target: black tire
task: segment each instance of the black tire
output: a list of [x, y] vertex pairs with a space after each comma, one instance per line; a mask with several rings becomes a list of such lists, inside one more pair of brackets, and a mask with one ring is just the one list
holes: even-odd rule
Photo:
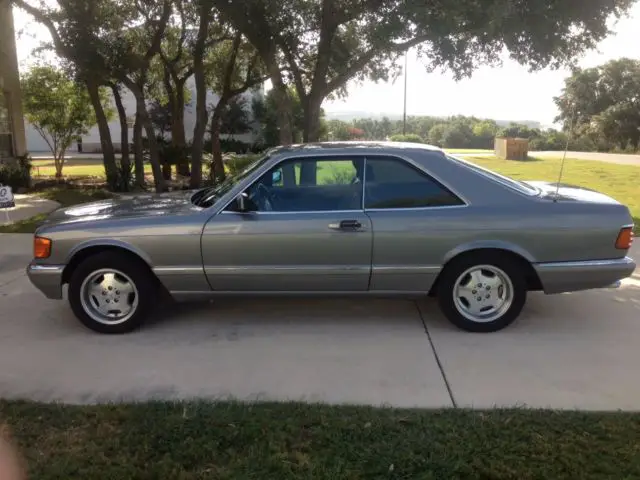
[[[525, 304], [528, 290], [526, 280], [521, 263], [510, 255], [499, 252], [486, 252], [464, 255], [448, 263], [438, 279], [437, 294], [439, 306], [449, 321], [457, 327], [465, 331], [482, 333], [495, 332], [505, 328], [515, 321], [520, 314]], [[487, 321], [475, 321], [468, 318], [459, 311], [454, 300], [454, 290], [459, 277], [472, 267], [483, 265], [498, 267], [509, 279], [513, 288], [511, 305], [497, 318]]]
[[[154, 299], [158, 292], [158, 283], [149, 269], [143, 262], [128, 255], [113, 251], [106, 251], [91, 256], [82, 261], [73, 272], [69, 284], [68, 295], [70, 305], [75, 315], [83, 325], [96, 332], [107, 334], [121, 334], [130, 332], [139, 328], [147, 317]], [[81, 288], [84, 281], [93, 273], [101, 269], [114, 269], [126, 275], [132, 281], [138, 293], [137, 298], [137, 306], [131, 316], [121, 323], [101, 323], [88, 314], [82, 304], [81, 295]]]

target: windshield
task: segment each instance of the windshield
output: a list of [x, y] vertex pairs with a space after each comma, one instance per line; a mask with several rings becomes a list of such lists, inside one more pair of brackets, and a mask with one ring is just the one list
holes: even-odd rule
[[211, 206], [220, 198], [231, 190], [240, 182], [261, 166], [270, 158], [270, 154], [267, 154], [249, 165], [248, 167], [239, 174], [229, 177], [219, 185], [202, 189], [195, 193], [191, 198], [191, 202], [198, 207], [207, 208]]
[[461, 158], [447, 155], [447, 158], [464, 165], [464, 166], [507, 186], [524, 194], [533, 196], [539, 194], [539, 189], [524, 182], [516, 180], [470, 162]]

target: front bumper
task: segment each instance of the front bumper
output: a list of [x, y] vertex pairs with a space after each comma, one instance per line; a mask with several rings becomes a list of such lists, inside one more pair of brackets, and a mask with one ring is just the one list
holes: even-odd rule
[[32, 284], [44, 294], [47, 298], [54, 299], [62, 299], [62, 278], [65, 265], [41, 265], [32, 263], [27, 268], [27, 274]]
[[552, 294], [600, 288], [610, 288], [617, 285], [619, 281], [632, 275], [636, 268], [636, 264], [632, 258], [627, 257], [618, 259], [586, 261], [542, 263], [533, 264], [542, 284], [545, 293]]

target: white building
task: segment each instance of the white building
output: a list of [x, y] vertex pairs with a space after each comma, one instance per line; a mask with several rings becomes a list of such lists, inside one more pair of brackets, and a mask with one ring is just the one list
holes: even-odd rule
[[[184, 122], [187, 141], [191, 141], [195, 124], [195, 82], [192, 76], [187, 82], [186, 86], [191, 92], [191, 104], [185, 107]], [[34, 153], [50, 151], [48, 144], [29, 122], [25, 121], [27, 151]], [[95, 125], [86, 135], [82, 137], [81, 148], [82, 153], [98, 153], [101, 149], [100, 138], [98, 129]], [[132, 93], [126, 89], [122, 89], [123, 104], [129, 119], [129, 141], [132, 142], [133, 136], [133, 124], [135, 116], [135, 99]], [[109, 124], [113, 144], [117, 150], [120, 146], [120, 125], [117, 113]], [[258, 125], [254, 125], [251, 132], [240, 134], [234, 134], [232, 138], [248, 143], [254, 143], [258, 137]], [[248, 100], [247, 105], [250, 109], [252, 98], [257, 96], [262, 97], [264, 93], [264, 86], [260, 85], [254, 89], [245, 92], [242, 96]], [[207, 106], [210, 110], [216, 105], [219, 99], [218, 95], [209, 91], [207, 95]], [[78, 144], [73, 144], [68, 151], [73, 152], [78, 152]], [[204, 138], [209, 138], [208, 130]], [[221, 135], [222, 139], [230, 135]]]

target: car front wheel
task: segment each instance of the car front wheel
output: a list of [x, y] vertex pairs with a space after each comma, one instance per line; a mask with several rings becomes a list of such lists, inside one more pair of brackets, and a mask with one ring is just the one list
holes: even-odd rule
[[83, 261], [73, 272], [69, 285], [69, 302], [76, 317], [87, 327], [99, 333], [126, 333], [138, 328], [143, 322], [148, 312], [152, 300], [156, 291], [156, 285], [146, 267], [117, 252], [104, 252], [92, 256]]
[[443, 270], [438, 287], [438, 299], [441, 309], [447, 318], [457, 327], [470, 332], [493, 332], [503, 329], [517, 319], [526, 301], [527, 291], [526, 281], [517, 262], [501, 254], [478, 254], [455, 260]]

